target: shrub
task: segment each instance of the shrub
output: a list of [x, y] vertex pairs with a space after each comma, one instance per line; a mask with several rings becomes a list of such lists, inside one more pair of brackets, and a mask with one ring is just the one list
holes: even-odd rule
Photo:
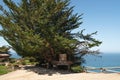
[[76, 66], [72, 66], [71, 68], [72, 72], [79, 73], [79, 72], [83, 72], [84, 71], [82, 67], [77, 65]]
[[6, 74], [7, 73], [11, 71], [8, 67], [0, 65], [0, 75]]
[[27, 58], [23, 58], [21, 61], [22, 65], [35, 65], [37, 63], [34, 58], [30, 57], [25, 57]]

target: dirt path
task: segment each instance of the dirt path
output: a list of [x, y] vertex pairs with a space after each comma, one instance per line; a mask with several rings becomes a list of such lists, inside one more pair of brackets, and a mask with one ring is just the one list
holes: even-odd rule
[[[30, 70], [32, 69], [22, 70], [18, 70], [13, 72], [7, 73], [9, 74], [2, 75], [0, 76], [0, 80], [120, 80], [120, 74], [112, 73], [107, 74], [101, 73], [65, 73], [47, 70], [42, 68], [41, 69], [33, 68], [35, 69]], [[36, 72], [39, 70], [39, 73]]]

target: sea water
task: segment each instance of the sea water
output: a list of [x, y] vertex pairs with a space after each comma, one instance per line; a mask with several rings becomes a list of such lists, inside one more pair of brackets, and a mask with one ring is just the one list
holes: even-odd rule
[[[120, 67], [120, 53], [102, 53], [96, 56], [92, 55], [88, 55], [84, 56], [84, 57], [86, 61], [83, 65], [84, 66], [88, 66], [100, 68], [107, 67]], [[116, 71], [120, 71], [120, 69], [116, 69]]]

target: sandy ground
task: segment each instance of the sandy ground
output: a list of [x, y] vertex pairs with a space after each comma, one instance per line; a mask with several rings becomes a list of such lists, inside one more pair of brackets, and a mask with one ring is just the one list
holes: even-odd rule
[[70, 73], [62, 71], [61, 72], [53, 70], [48, 70], [41, 68], [37, 69], [39, 68], [33, 68], [31, 69], [17, 70], [4, 75], [2, 75], [0, 76], [0, 80], [120, 80], [120, 74], [114, 73]]

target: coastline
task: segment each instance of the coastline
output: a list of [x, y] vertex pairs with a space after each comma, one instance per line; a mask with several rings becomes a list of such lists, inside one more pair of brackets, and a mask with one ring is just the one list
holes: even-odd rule
[[[57, 72], [55, 71], [42, 68], [34, 68], [33, 70], [27, 69], [28, 70], [22, 69], [24, 70], [17, 70], [4, 75], [2, 75], [0, 76], [0, 80], [120, 80], [120, 74], [118, 73], [66, 73], [63, 71], [65, 73]], [[35, 72], [34, 70], [38, 71], [42, 73], [39, 73]]]

